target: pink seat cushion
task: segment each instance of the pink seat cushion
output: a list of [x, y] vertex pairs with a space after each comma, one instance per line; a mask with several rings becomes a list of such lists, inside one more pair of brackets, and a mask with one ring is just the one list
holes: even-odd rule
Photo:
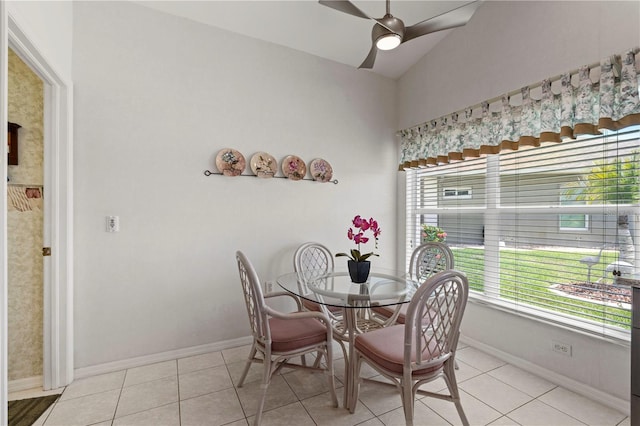
[[271, 331], [272, 343], [272, 351], [277, 352], [287, 352], [324, 342], [327, 338], [327, 329], [321, 322], [313, 318], [307, 318], [287, 320], [272, 317], [269, 321]]
[[[322, 311], [319, 304], [316, 302], [305, 299], [302, 299], [302, 303], [305, 308], [310, 311], [315, 311], [320, 312]], [[326, 306], [329, 312], [336, 314], [341, 313], [342, 309], [341, 307], [328, 305]]]
[[[378, 306], [371, 308], [374, 312], [386, 318], [390, 318], [395, 312], [396, 306]], [[405, 316], [409, 305], [410, 304], [406, 303], [401, 305], [399, 314], [396, 319], [396, 323], [401, 324], [405, 324]]]
[[[394, 372], [398, 374], [402, 374], [404, 361], [404, 341], [405, 325], [394, 325], [355, 336], [355, 349], [385, 369]], [[424, 375], [435, 371], [443, 367], [444, 361], [429, 367], [413, 371], [412, 375]], [[411, 360], [415, 362], [415, 351], [413, 351]]]
[[[395, 312], [396, 306], [378, 306], [371, 309], [378, 314], [387, 318], [390, 318]], [[408, 309], [409, 305], [408, 303], [403, 303], [400, 307], [399, 313], [396, 319], [396, 324], [405, 324], [406, 320], [406, 313]], [[423, 324], [427, 324], [430, 322], [427, 316], [422, 322]]]

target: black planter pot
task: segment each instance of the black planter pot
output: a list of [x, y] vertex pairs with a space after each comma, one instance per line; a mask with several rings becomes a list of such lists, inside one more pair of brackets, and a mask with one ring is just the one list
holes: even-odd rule
[[368, 278], [370, 270], [370, 261], [356, 262], [352, 260], [348, 260], [348, 268], [349, 272], [352, 282], [357, 283], [365, 283]]

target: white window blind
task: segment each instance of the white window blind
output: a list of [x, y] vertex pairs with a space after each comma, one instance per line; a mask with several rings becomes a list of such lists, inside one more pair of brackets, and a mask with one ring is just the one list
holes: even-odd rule
[[[407, 171], [407, 260], [414, 248], [422, 242], [421, 225], [426, 223], [440, 227], [447, 233], [446, 242], [454, 251], [456, 268], [467, 274], [472, 290], [471, 297], [498, 307], [600, 335], [627, 340], [630, 328], [630, 289], [617, 277], [634, 277], [640, 270], [640, 207], [640, 144], [638, 128], [627, 131], [441, 165]], [[469, 190], [470, 198], [445, 197], [445, 188], [464, 188]]]

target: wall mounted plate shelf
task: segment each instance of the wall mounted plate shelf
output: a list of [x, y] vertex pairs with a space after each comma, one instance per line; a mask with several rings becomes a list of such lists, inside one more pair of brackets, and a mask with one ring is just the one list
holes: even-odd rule
[[[306, 179], [298, 179], [301, 180], [308, 181], [312, 182], [321, 183], [329, 182], [334, 184], [338, 184], [338, 180], [336, 179], [324, 181], [319, 181], [319, 180], [304, 178]], [[217, 175], [222, 176], [223, 174], [219, 172], [212, 172], [208, 170], [204, 170], [204, 175], [208, 177], [208, 176]], [[245, 177], [250, 177], [257, 178], [257, 176], [256, 175], [252, 175], [241, 174], [236, 176]], [[292, 180], [285, 176], [273, 176], [273, 178], [286, 179]]]

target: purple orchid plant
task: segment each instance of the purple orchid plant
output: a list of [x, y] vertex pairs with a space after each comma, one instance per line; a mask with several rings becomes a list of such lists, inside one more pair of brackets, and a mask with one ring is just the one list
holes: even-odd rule
[[357, 245], [357, 249], [351, 249], [350, 254], [344, 253], [337, 253], [335, 257], [347, 257], [356, 262], [361, 262], [366, 260], [372, 256], [378, 256], [378, 254], [371, 252], [362, 254], [360, 250], [361, 248], [361, 244], [365, 244], [371, 239], [364, 234], [369, 231], [373, 234], [373, 238], [375, 242], [375, 248], [378, 249], [378, 240], [381, 233], [381, 230], [376, 220], [372, 218], [368, 220], [363, 218], [359, 215], [356, 215], [352, 221], [353, 227], [350, 227], [347, 232], [347, 237]]

